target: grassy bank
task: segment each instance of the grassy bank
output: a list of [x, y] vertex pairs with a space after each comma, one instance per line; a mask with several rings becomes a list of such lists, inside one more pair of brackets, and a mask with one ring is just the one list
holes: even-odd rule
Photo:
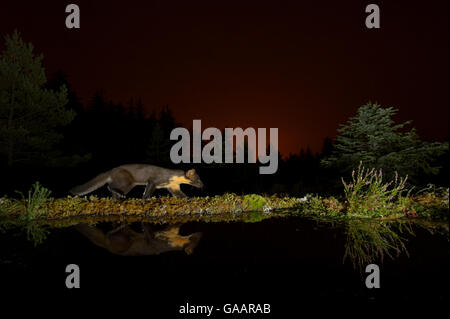
[[285, 209], [294, 209], [297, 214], [321, 217], [330, 217], [339, 219], [360, 218], [383, 219], [408, 218], [414, 219], [419, 218], [431, 220], [448, 220], [449, 212], [449, 189], [436, 188], [432, 185], [413, 194], [412, 189], [407, 190], [405, 186], [408, 177], [403, 178], [396, 175], [393, 180], [384, 183], [382, 171], [373, 169], [369, 170], [360, 165], [353, 173], [350, 181], [342, 180], [344, 191], [340, 198], [332, 197], [323, 198], [317, 195], [307, 195], [301, 198], [281, 196], [264, 196], [253, 194], [240, 196], [230, 193], [218, 196], [208, 197], [179, 198], [171, 197], [154, 197], [144, 201], [140, 199], [115, 200], [110, 198], [98, 198], [94, 196], [80, 197], [52, 198], [50, 191], [38, 183], [34, 184], [26, 196], [22, 194], [20, 199], [0, 198], [0, 214], [5, 217], [16, 218], [23, 220], [59, 219], [68, 217], [87, 216], [135, 216], [164, 219], [170, 216], [209, 216], [221, 214], [242, 214], [247, 217], [248, 221], [258, 221], [263, 216], [275, 211]]
[[[226, 194], [221, 196], [207, 197], [182, 198], [166, 197], [152, 198], [144, 202], [139, 199], [115, 200], [110, 198], [84, 197], [72, 197], [62, 198], [42, 197], [39, 192], [33, 191], [38, 198], [32, 197], [17, 199], [0, 198], [0, 211], [4, 217], [32, 220], [48, 219], [48, 220], [82, 216], [136, 216], [154, 218], [168, 218], [172, 216], [212, 216], [220, 214], [242, 214], [248, 216], [251, 222], [252, 212], [258, 212], [269, 216], [272, 212], [288, 208], [295, 209], [296, 214], [323, 217], [330, 217], [339, 219], [358, 218], [384, 219], [407, 218], [418, 218], [436, 220], [448, 220], [449, 212], [448, 194], [427, 193], [396, 198], [381, 204], [377, 203], [372, 207], [362, 198], [356, 202], [350, 202], [344, 198], [339, 199], [334, 197], [324, 198], [317, 196], [306, 196], [302, 198], [289, 197], [250, 195], [240, 196], [233, 194]], [[253, 214], [254, 217], [262, 214]]]

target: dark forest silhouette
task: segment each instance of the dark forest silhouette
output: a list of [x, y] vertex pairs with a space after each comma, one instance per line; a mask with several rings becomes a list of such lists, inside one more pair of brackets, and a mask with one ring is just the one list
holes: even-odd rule
[[[82, 104], [62, 71], [57, 72], [48, 82], [41, 61], [43, 56], [33, 53], [33, 45], [22, 40], [16, 30], [12, 35], [6, 37], [6, 47], [0, 56], [1, 97], [0, 102], [0, 192], [10, 195], [16, 190], [25, 191], [36, 181], [53, 190], [53, 196], [66, 196], [70, 188], [85, 182], [98, 174], [123, 164], [138, 163], [147, 163], [169, 168], [188, 169], [195, 168], [206, 187], [203, 193], [195, 189], [186, 189], [187, 195], [212, 195], [226, 192], [243, 193], [287, 194], [297, 196], [313, 193], [328, 194], [341, 193], [342, 187], [339, 177], [349, 175], [360, 161], [391, 171], [396, 170], [403, 174], [415, 175], [411, 180], [416, 184], [434, 183], [447, 186], [448, 162], [448, 143], [429, 143], [421, 141], [413, 129], [407, 133], [399, 131], [405, 124], [396, 124], [390, 117], [396, 110], [369, 103], [359, 108], [357, 117], [350, 118], [350, 123], [339, 130], [336, 141], [325, 139], [321, 153], [313, 154], [308, 148], [283, 158], [278, 154], [278, 171], [271, 175], [259, 175], [259, 164], [173, 164], [170, 159], [170, 150], [175, 141], [170, 141], [170, 132], [179, 125], [167, 104], [147, 114], [148, 106], [144, 106], [140, 98], [130, 100], [125, 103], [114, 103], [97, 90], [86, 104]], [[248, 149], [244, 146], [244, 157], [248, 160]]]
[[[314, 154], [308, 149], [300, 149], [298, 153], [282, 158], [280, 153], [278, 171], [272, 175], [260, 175], [258, 171], [259, 164], [174, 164], [170, 161], [169, 152], [175, 141], [170, 141], [169, 137], [172, 129], [179, 126], [168, 105], [161, 107], [147, 115], [141, 99], [130, 99], [126, 104], [110, 102], [100, 91], [96, 91], [86, 106], [82, 105], [63, 72], [57, 72], [45, 87], [55, 91], [63, 85], [67, 88], [68, 101], [66, 109], [75, 111], [76, 115], [70, 124], [60, 128], [63, 138], [55, 148], [61, 153], [64, 160], [57, 162], [36, 162], [30, 161], [10, 167], [2, 162], [2, 174], [1, 193], [11, 194], [15, 189], [25, 190], [36, 180], [53, 190], [53, 196], [66, 196], [70, 188], [92, 178], [97, 174], [126, 163], [149, 163], [169, 168], [189, 169], [194, 167], [201, 177], [206, 187], [203, 191], [186, 186], [186, 194], [197, 196], [221, 194], [225, 192], [244, 193], [286, 194], [296, 196], [302, 196], [308, 193], [333, 194], [342, 193], [340, 178], [343, 174], [335, 168], [328, 168], [321, 165], [321, 161], [333, 152], [333, 142], [329, 137], [324, 140], [322, 152]], [[444, 163], [448, 153], [442, 159], [443, 171], [438, 176], [423, 176], [418, 180], [424, 184], [431, 182], [442, 185], [447, 183], [445, 177], [449, 169]], [[141, 189], [131, 191], [130, 196], [141, 196]], [[165, 195], [164, 190], [156, 195]], [[108, 194], [98, 191], [102, 195]]]
[[324, 141], [324, 151], [320, 154], [313, 154], [309, 149], [300, 150], [298, 154], [292, 154], [283, 159], [279, 154], [279, 169], [275, 175], [259, 175], [258, 164], [172, 164], [169, 155], [170, 149], [175, 142], [169, 139], [172, 129], [179, 126], [168, 105], [146, 114], [141, 99], [131, 99], [125, 104], [112, 102], [104, 97], [100, 91], [96, 91], [86, 106], [82, 105], [63, 72], [57, 72], [45, 87], [54, 91], [63, 85], [67, 87], [68, 102], [65, 109], [75, 110], [76, 115], [72, 122], [61, 129], [64, 138], [56, 147], [68, 160], [57, 163], [48, 163], [30, 161], [7, 168], [3, 162], [4, 176], [1, 186], [3, 193], [10, 193], [15, 189], [25, 189], [36, 180], [53, 189], [55, 194], [65, 195], [70, 187], [91, 178], [96, 174], [126, 163], [149, 163], [165, 167], [186, 169], [195, 167], [206, 186], [205, 191], [191, 190], [197, 195], [208, 195], [226, 192], [245, 193], [251, 192], [264, 193], [288, 193], [298, 195], [311, 192], [318, 192], [326, 189], [330, 190], [330, 176], [338, 177], [332, 170], [321, 168], [320, 159], [331, 151], [331, 139]]

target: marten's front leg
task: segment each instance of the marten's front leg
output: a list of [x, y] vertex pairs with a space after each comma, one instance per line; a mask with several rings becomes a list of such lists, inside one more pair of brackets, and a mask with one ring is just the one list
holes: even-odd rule
[[155, 189], [156, 186], [155, 185], [153, 182], [149, 181], [147, 184], [147, 185], [143, 194], [143, 198], [144, 200], [149, 198]]
[[188, 197], [178, 188], [168, 188], [168, 190], [174, 197], [183, 198]]

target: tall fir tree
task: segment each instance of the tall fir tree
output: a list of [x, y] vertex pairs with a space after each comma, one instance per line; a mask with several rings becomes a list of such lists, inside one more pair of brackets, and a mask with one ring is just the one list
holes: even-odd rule
[[408, 175], [413, 178], [422, 173], [429, 174], [438, 174], [440, 167], [434, 165], [435, 158], [448, 151], [448, 143], [433, 142], [433, 143], [421, 141], [414, 128], [407, 130], [406, 126], [412, 121], [396, 124], [392, 118], [398, 111], [392, 107], [384, 108], [377, 104], [369, 103], [358, 108], [356, 116], [352, 117], [339, 129], [332, 154], [321, 162], [325, 165], [338, 168], [343, 173], [351, 171], [361, 162], [367, 167], [383, 168], [385, 174], [392, 176], [395, 171], [402, 175]]
[[22, 40], [19, 33], [15, 31], [11, 36], [6, 36], [6, 47], [0, 56], [0, 153], [5, 156], [7, 165], [11, 166], [19, 161], [44, 160], [51, 158], [53, 147], [63, 136], [56, 129], [71, 122], [75, 115], [73, 111], [63, 108], [67, 102], [67, 90], [63, 85], [57, 92], [45, 88], [46, 79], [44, 69], [41, 65], [42, 55], [36, 56], [33, 52], [33, 45]]

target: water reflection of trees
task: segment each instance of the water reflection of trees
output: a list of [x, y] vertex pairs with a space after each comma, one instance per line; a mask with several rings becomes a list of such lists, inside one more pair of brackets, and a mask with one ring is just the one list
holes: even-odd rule
[[409, 255], [405, 244], [407, 240], [406, 234], [414, 235], [411, 224], [410, 223], [390, 222], [375, 220], [349, 220], [346, 224], [346, 237], [345, 251], [343, 260], [349, 259], [355, 268], [363, 269], [367, 265], [373, 263], [383, 262], [384, 257], [387, 256], [393, 259], [399, 256], [402, 252]]
[[408, 237], [415, 236], [414, 230], [419, 227], [427, 230], [432, 234], [444, 234], [448, 236], [448, 227], [441, 223], [426, 222], [418, 220], [370, 220], [353, 219], [345, 222], [345, 226], [346, 240], [343, 261], [350, 260], [353, 266], [361, 271], [364, 270], [365, 266], [372, 263], [382, 263], [386, 256], [392, 259], [398, 258], [403, 253], [409, 257], [407, 246]]
[[44, 242], [50, 232], [49, 225], [43, 222], [37, 221], [32, 221], [25, 219], [14, 219], [3, 216], [0, 215], [0, 232], [5, 233], [3, 232], [10, 231], [15, 229], [19, 229], [26, 234], [28, 240], [34, 243], [35, 246]]
[[[190, 222], [212, 223], [225, 222], [252, 223], [275, 217], [281, 218], [296, 215], [296, 211], [284, 210], [276, 213], [266, 214], [261, 212], [243, 213], [188, 215], [165, 215], [156, 219], [152, 217], [144, 218], [137, 216], [118, 216], [114, 215], [100, 216], [81, 216], [50, 220], [32, 220], [16, 218], [8, 218], [0, 213], [0, 231], [5, 232], [14, 229], [21, 229], [35, 245], [42, 243], [53, 229], [73, 226], [93, 243], [115, 254], [124, 255], [150, 255], [175, 250], [184, 250], [187, 254], [192, 253], [202, 234], [196, 233], [184, 236], [179, 234], [180, 225]], [[386, 256], [392, 259], [398, 258], [402, 254], [408, 256], [407, 245], [408, 239], [415, 235], [415, 231], [420, 228], [424, 229], [434, 235], [449, 236], [449, 228], [446, 222], [412, 219], [381, 220], [377, 219], [358, 219], [354, 218], [339, 222], [339, 229], [344, 229], [345, 239], [343, 262], [349, 261], [355, 269], [363, 271], [365, 266], [371, 263], [382, 263]], [[328, 225], [334, 221], [321, 217], [313, 217], [317, 222], [323, 225]], [[109, 229], [99, 226], [101, 224], [115, 225]]]

